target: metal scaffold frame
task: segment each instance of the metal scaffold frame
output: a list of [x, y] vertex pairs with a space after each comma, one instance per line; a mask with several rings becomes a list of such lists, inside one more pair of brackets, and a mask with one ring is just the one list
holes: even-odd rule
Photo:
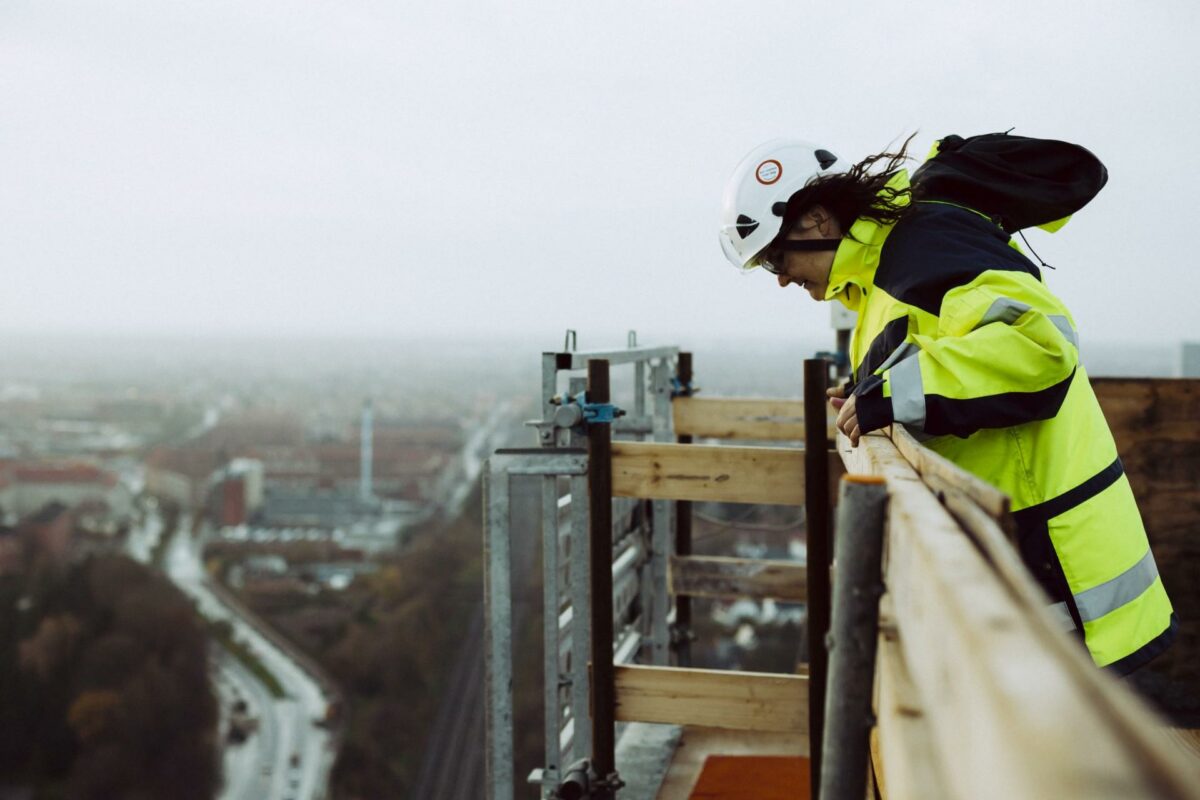
[[[883, 797], [1131, 797], [1200, 800], [1195, 768], [1156, 727], [1162, 725], [1126, 687], [1108, 677], [1056, 626], [1013, 541], [1009, 497], [918, 442], [899, 424], [864, 436], [856, 446], [833, 432], [825, 402], [826, 360], [805, 361], [804, 401], [691, 397], [689, 355], [672, 348], [638, 348], [632, 338], [628, 351], [544, 353], [539, 449], [497, 451], [485, 473], [485, 596], [487, 604], [488, 798], [514, 798], [511, 487], [514, 476], [540, 477], [543, 558], [545, 750], [543, 767], [530, 776], [546, 800], [613, 800], [623, 784], [614, 759], [617, 723], [650, 723], [781, 734], [792, 742], [808, 739], [813, 796], [861, 796], [868, 767]], [[686, 602], [688, 596], [785, 600], [807, 604], [809, 667], [796, 674], [766, 674], [689, 668]], [[806, 563], [692, 555], [687, 501], [804, 506], [807, 547]], [[631, 418], [609, 402], [609, 364], [634, 365], [636, 390]], [[789, 443], [781, 447], [691, 444], [691, 438]], [[841, 480], [836, 530], [831, 532], [832, 486]], [[626, 766], [633, 796], [654, 796]], [[836, 592], [829, 596], [832, 551], [838, 552]], [[568, 373], [587, 367], [589, 380]]]
[[[682, 390], [673, 370], [680, 351], [677, 347], [639, 348], [631, 331], [627, 350], [543, 353], [542, 360], [543, 419], [529, 424], [537, 429], [540, 448], [497, 451], [487, 464], [485, 490], [485, 598], [488, 621], [487, 741], [489, 798], [507, 800], [513, 798], [512, 617], [510, 494], [512, 475], [541, 477], [541, 544], [543, 571], [543, 644], [545, 756], [542, 769], [529, 778], [542, 785], [544, 797], [552, 797], [571, 769], [593, 757], [589, 688], [593, 615], [591, 588], [598, 576], [588, 555], [593, 511], [589, 501], [589, 458], [587, 414], [594, 413], [587, 380], [571, 373], [597, 365], [634, 367], [633, 413], [608, 420], [611, 433], [626, 440], [672, 442], [671, 397]], [[613, 662], [623, 665], [637, 660], [658, 665], [668, 664], [672, 636], [667, 574], [675, 527], [675, 502], [617, 498], [611, 514], [611, 602], [601, 609], [613, 627]], [[611, 729], [611, 719], [599, 723], [600, 730]]]

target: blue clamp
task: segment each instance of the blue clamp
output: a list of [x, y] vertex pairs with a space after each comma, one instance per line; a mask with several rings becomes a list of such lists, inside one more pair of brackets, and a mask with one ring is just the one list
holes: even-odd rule
[[625, 415], [625, 411], [610, 403], [588, 403], [585, 392], [573, 397], [568, 396], [567, 402], [577, 404], [583, 410], [583, 420], [585, 424], [611, 424], [617, 418]]
[[694, 387], [691, 381], [686, 384], [680, 381], [678, 377], [671, 377], [671, 398], [682, 397], [689, 397], [700, 390], [698, 387]]

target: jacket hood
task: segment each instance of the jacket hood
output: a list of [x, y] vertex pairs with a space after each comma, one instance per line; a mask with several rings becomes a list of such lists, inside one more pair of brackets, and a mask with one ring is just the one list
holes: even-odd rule
[[[864, 295], [872, 286], [882, 247], [893, 226], [889, 224], [885, 225], [868, 218], [858, 218], [843, 237], [836, 252], [830, 273], [825, 300], [837, 299], [850, 310], [857, 311]], [[907, 170], [899, 170], [887, 183], [888, 189], [904, 189], [910, 187]]]

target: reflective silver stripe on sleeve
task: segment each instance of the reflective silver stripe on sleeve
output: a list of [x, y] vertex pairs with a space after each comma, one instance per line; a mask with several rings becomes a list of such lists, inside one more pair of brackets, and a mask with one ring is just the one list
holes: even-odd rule
[[1068, 608], [1066, 601], [1046, 606], [1054, 622], [1062, 631], [1067, 632], [1075, 630], [1076, 626]]
[[1078, 351], [1079, 345], [1078, 334], [1073, 328], [1068, 318], [1064, 315], [1050, 315], [1049, 319], [1064, 336]]
[[910, 342], [905, 342], [898, 347], [876, 370], [876, 372], [881, 372], [891, 367], [896, 363], [917, 353], [919, 349], [916, 345]]
[[1152, 553], [1148, 550], [1146, 554], [1133, 566], [1118, 576], [1100, 585], [1074, 595], [1075, 601], [1082, 621], [1086, 623], [1100, 618], [1137, 599], [1153, 584], [1159, 574]]
[[924, 428], [926, 412], [925, 400], [918, 356], [914, 355], [895, 364], [890, 370], [890, 380], [894, 421], [919, 428]]
[[981, 318], [977, 328], [997, 321], [1012, 325], [1025, 313], [1030, 310], [1031, 305], [1005, 297], [996, 299]]

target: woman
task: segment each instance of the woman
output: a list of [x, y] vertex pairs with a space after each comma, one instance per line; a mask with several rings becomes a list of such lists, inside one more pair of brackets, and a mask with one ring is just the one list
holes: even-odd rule
[[908, 141], [898, 152], [877, 154], [843, 171], [832, 152], [800, 141], [776, 140], [754, 150], [738, 166], [726, 190], [721, 239], [726, 256], [740, 269], [765, 268], [783, 288], [798, 286], [816, 300], [837, 300], [858, 314], [851, 350], [852, 382], [831, 392], [839, 428], [856, 446], [861, 435], [898, 421], [927, 445], [1007, 493], [1012, 500], [1022, 559], [1051, 598], [1054, 618], [1083, 639], [1096, 664], [1126, 675], [1168, 648], [1178, 625], [1155, 565], [1137, 507], [1111, 435], [1078, 356], [1078, 338], [1069, 311], [1046, 286], [1039, 271], [1009, 239], [1012, 232], [1035, 225], [1055, 230], [1097, 193], [1107, 178], [1103, 165], [1082, 147], [991, 133], [969, 139], [945, 137], [911, 182], [903, 169]]

